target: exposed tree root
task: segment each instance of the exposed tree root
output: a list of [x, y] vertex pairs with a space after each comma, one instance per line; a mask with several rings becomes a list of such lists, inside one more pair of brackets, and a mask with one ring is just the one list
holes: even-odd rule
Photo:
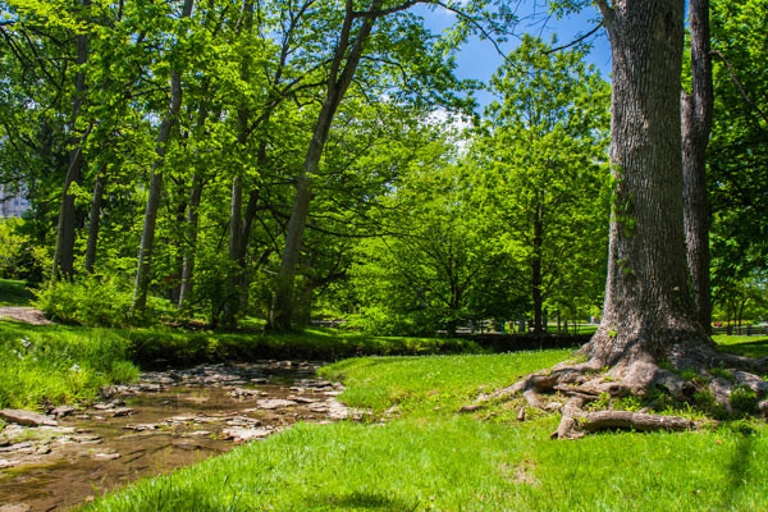
[[[768, 373], [768, 358], [754, 359], [719, 352], [713, 344], [687, 343], [679, 341], [668, 345], [655, 356], [646, 351], [612, 361], [590, 352], [590, 345], [585, 346], [580, 352], [591, 357], [586, 363], [558, 365], [549, 371], [529, 375], [513, 385], [485, 397], [481, 401], [522, 396], [530, 407], [545, 410], [559, 409], [562, 415], [561, 423], [551, 437], [561, 439], [576, 439], [593, 432], [618, 429], [641, 431], [667, 430], [672, 432], [699, 428], [700, 423], [678, 416], [661, 415], [656, 412], [675, 404], [688, 404], [710, 415], [721, 417], [746, 414], [757, 415], [768, 413], [768, 383], [755, 373]], [[643, 403], [642, 410], [622, 410], [613, 407], [629, 396], [639, 397]]]

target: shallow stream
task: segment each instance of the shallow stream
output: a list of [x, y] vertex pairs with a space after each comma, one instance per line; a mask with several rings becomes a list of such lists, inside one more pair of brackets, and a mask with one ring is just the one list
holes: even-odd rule
[[131, 386], [115, 386], [104, 390], [105, 400], [83, 410], [57, 409], [51, 413], [58, 416], [57, 426], [25, 427], [9, 424], [0, 435], [0, 512], [22, 512], [62, 510], [142, 477], [161, 474], [229, 450], [238, 443], [255, 442], [299, 422], [326, 422], [348, 417], [349, 411], [335, 399], [342, 386], [316, 378], [317, 363], [263, 361], [250, 364], [204, 365], [189, 369], [143, 373], [139, 383]]

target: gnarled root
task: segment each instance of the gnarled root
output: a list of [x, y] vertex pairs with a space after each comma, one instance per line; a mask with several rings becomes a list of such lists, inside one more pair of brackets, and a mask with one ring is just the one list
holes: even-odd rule
[[[763, 414], [768, 411], [768, 383], [749, 371], [762, 370], [766, 362], [712, 351], [706, 354], [706, 361], [698, 351], [696, 357], [686, 357], [678, 351], [663, 368], [650, 356], [621, 362], [610, 368], [602, 367], [602, 361], [592, 359], [586, 363], [556, 366], [549, 372], [532, 374], [487, 398], [503, 399], [512, 396], [522, 396], [530, 407], [545, 410], [560, 409], [563, 418], [551, 438], [574, 439], [598, 431], [620, 429], [639, 431], [665, 430], [670, 431], [692, 430], [700, 427], [698, 423], [682, 417], [653, 414], [654, 406], [661, 402], [691, 403], [707, 411], [729, 416], [735, 413]], [[641, 411], [613, 410], [614, 401], [631, 395], [640, 396], [647, 404]], [[589, 410], [589, 404], [598, 401], [609, 404], [605, 410]], [[662, 397], [655, 402], [655, 396]]]
[[656, 431], [660, 430], [675, 431], [693, 430], [698, 426], [696, 422], [680, 417], [672, 416], [663, 416], [638, 412], [615, 410], [606, 410], [591, 412], [586, 412], [581, 408], [584, 402], [582, 398], [575, 397], [568, 400], [561, 411], [562, 418], [557, 430], [551, 434], [550, 438], [557, 439], [576, 439], [582, 437], [586, 434], [603, 430], [612, 430], [616, 429], [640, 431]]

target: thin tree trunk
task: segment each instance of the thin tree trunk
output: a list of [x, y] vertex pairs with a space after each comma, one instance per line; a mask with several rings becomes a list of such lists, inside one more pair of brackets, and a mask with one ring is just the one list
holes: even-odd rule
[[[75, 196], [70, 193], [71, 185], [80, 178], [83, 162], [82, 150], [88, 133], [81, 135], [76, 148], [70, 152], [70, 161], [65, 178], [61, 200], [60, 213], [57, 228], [57, 236], [52, 273], [52, 277], [55, 281], [61, 272], [66, 278], [72, 278], [74, 271], [74, 254], [76, 217]], [[76, 133], [77, 123], [86, 94], [85, 72], [81, 69], [77, 70], [74, 81], [75, 91], [73, 97], [73, 110], [71, 124], [72, 133]], [[87, 62], [89, 50], [89, 38], [86, 32], [77, 37], [77, 65], [82, 66]], [[81, 4], [85, 12], [90, 6], [92, 0], [82, 0]]]
[[[181, 106], [182, 92], [180, 70], [174, 69], [171, 74], [171, 95], [169, 108], [162, 121], [156, 140], [156, 158], [153, 166], [148, 198], [146, 207], [134, 289], [132, 309], [138, 312], [145, 311], [149, 287], [151, 267], [157, 217], [163, 185], [163, 167], [172, 128], [176, 121]], [[182, 19], [191, 16], [193, 0], [185, 0], [182, 12]]]
[[[189, 198], [186, 223], [186, 244], [183, 256], [181, 273], [180, 277], [179, 294], [177, 305], [177, 309], [183, 309], [192, 293], [195, 264], [195, 255], [197, 247], [199, 216], [199, 212], [204, 184], [204, 178], [199, 165], [195, 163], [196, 169], [193, 175]], [[200, 139], [205, 135], [205, 126], [209, 115], [208, 106], [204, 103], [208, 93], [208, 81], [204, 80], [202, 87], [202, 102], [199, 109], [195, 132], [195, 138]]]
[[682, 98], [683, 110], [682, 114], [684, 195], [684, 206], [688, 264], [690, 272], [697, 317], [707, 333], [711, 334], [711, 297], [710, 292], [709, 211], [706, 182], [706, 153], [712, 122], [713, 101], [712, 64], [710, 49], [709, 24], [709, 0], [690, 0], [690, 10], [692, 88], [691, 95], [683, 91]]
[[[297, 189], [294, 204], [288, 226], [284, 251], [276, 280], [274, 304], [270, 320], [271, 328], [278, 330], [288, 330], [292, 327], [293, 305], [293, 287], [312, 195], [311, 188], [312, 177], [317, 173], [319, 165], [335, 114], [354, 76], [375, 21], [376, 16], [364, 16], [356, 33], [352, 34], [353, 23], [359, 17], [354, 11], [353, 0], [347, 0], [345, 17], [338, 46], [335, 51], [327, 84], [326, 94], [305, 158], [303, 171], [297, 180]], [[380, 9], [383, 0], [372, 0], [368, 13], [374, 13]]]
[[538, 204], [534, 217], [533, 232], [532, 275], [532, 281], [531, 285], [534, 313], [533, 330], [534, 334], [540, 334], [544, 331], [543, 324], [543, 319], [542, 276], [542, 260], [541, 256], [543, 241], [542, 207]]
[[190, 193], [189, 207], [187, 213], [187, 247], [184, 253], [182, 267], [178, 301], [177, 305], [178, 309], [183, 309], [192, 291], [195, 265], [195, 255], [197, 244], [199, 216], [199, 210], [204, 182], [201, 173], [195, 171]]
[[[232, 180], [230, 211], [228, 255], [230, 265], [227, 278], [228, 282], [223, 299], [222, 310], [222, 324], [228, 328], [235, 328], [237, 321], [237, 317], [241, 309], [244, 267], [245, 243], [246, 236], [242, 231], [243, 178], [239, 171]], [[248, 104], [244, 103], [238, 107], [238, 132], [237, 146], [244, 149], [248, 139], [248, 134], [250, 111]], [[239, 36], [244, 33], [248, 38], [253, 30], [254, 4], [251, 0], [246, 0], [243, 6], [243, 15], [241, 29], [237, 31]], [[241, 64], [240, 77], [245, 83], [250, 80], [252, 60], [247, 55]]]
[[85, 259], [85, 271], [90, 274], [93, 273], [96, 258], [102, 205], [104, 188], [105, 188], [106, 180], [102, 174], [99, 174], [94, 181], [94, 186], [90, 212], [90, 222]]

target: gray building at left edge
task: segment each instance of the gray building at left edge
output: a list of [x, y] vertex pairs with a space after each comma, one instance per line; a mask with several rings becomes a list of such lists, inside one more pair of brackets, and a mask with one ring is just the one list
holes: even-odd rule
[[9, 187], [0, 183], [0, 218], [6, 218], [19, 217], [30, 208], [30, 202], [25, 196], [25, 192], [23, 188], [18, 192], [9, 188]]

